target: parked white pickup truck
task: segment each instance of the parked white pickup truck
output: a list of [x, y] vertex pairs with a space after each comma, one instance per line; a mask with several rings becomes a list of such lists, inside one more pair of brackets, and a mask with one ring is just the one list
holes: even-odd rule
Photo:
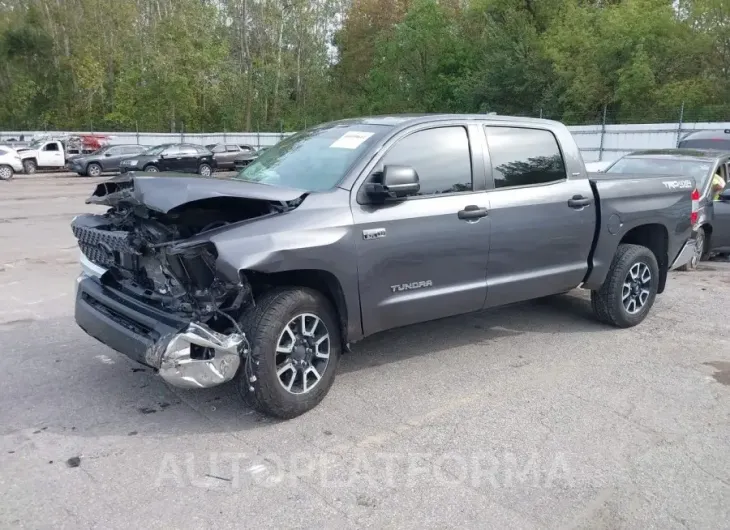
[[61, 169], [65, 167], [66, 163], [66, 159], [64, 147], [61, 141], [53, 140], [47, 141], [43, 140], [32, 143], [28, 148], [18, 149], [22, 161], [25, 174], [31, 174], [35, 173], [37, 169]]

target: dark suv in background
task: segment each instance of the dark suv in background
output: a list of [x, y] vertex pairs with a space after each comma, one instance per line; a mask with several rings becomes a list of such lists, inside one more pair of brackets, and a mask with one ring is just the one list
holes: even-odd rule
[[123, 160], [142, 153], [148, 149], [148, 146], [135, 145], [112, 145], [103, 147], [93, 153], [86, 155], [81, 155], [71, 158], [67, 164], [69, 169], [80, 175], [94, 177], [99, 176], [104, 172], [114, 172], [119, 171], [121, 161]]
[[213, 171], [217, 166], [212, 152], [206, 147], [193, 144], [163, 144], [151, 148], [139, 155], [123, 161], [120, 165], [120, 172], [138, 171], [155, 172], [167, 171], [193, 173], [197, 173], [205, 177], [211, 176]]
[[678, 143], [677, 147], [681, 149], [697, 149], [730, 151], [730, 128], [723, 130], [710, 130], [696, 131], [688, 134]]

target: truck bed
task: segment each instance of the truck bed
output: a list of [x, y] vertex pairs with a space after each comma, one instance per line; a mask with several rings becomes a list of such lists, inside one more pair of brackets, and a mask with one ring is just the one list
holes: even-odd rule
[[596, 289], [603, 283], [618, 245], [622, 242], [630, 243], [635, 234], [632, 230], [653, 231], [657, 253], [666, 257], [667, 263], [660, 263], [660, 268], [672, 263], [692, 234], [691, 214], [692, 210], [691, 194], [695, 187], [695, 179], [673, 176], [654, 176], [622, 174], [589, 173], [589, 180], [596, 199], [596, 214], [597, 220], [596, 235], [589, 262], [589, 271], [584, 284], [585, 288]]

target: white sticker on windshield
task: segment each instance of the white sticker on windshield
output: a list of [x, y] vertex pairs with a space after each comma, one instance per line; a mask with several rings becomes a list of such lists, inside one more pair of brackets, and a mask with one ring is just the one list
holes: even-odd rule
[[373, 135], [373, 133], [354, 131], [349, 131], [330, 145], [330, 148], [355, 149]]

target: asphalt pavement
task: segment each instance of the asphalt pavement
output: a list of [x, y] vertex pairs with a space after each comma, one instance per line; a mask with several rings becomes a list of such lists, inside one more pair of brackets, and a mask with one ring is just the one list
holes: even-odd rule
[[383, 333], [353, 346], [354, 352], [343, 357], [334, 387], [319, 408], [285, 423], [268, 419], [244, 407], [231, 385], [203, 391], [183, 391], [166, 386], [156, 375], [86, 336], [73, 322], [73, 306], [78, 250], [68, 224], [76, 213], [104, 210], [83, 204], [97, 180], [58, 174], [23, 176], [0, 184], [0, 382], [0, 528], [456, 528], [727, 528], [730, 523], [730, 263], [707, 262], [694, 273], [673, 273], [647, 321], [630, 330], [617, 330], [594, 322], [584, 291]]

